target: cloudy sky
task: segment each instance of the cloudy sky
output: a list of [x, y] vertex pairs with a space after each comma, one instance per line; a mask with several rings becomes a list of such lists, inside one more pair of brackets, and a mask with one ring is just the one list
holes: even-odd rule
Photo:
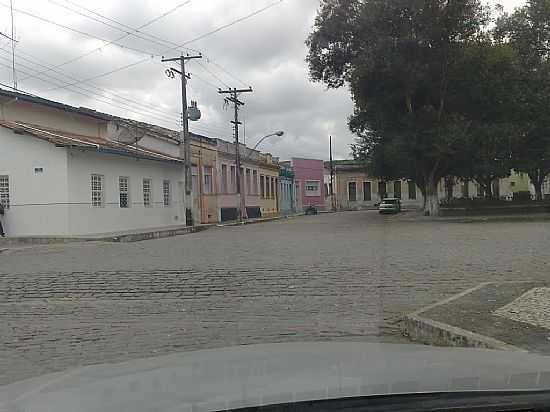
[[[267, 140], [260, 148], [283, 158], [296, 156], [328, 159], [328, 135], [334, 135], [336, 158], [349, 158], [349, 146], [353, 138], [346, 125], [347, 117], [353, 110], [347, 89], [327, 91], [324, 86], [309, 82], [305, 57], [307, 52], [304, 41], [311, 29], [318, 5], [318, 0], [126, 0], [13, 0], [17, 44], [16, 51], [16, 66], [19, 89], [48, 98], [77, 106], [82, 106], [178, 129], [180, 106], [179, 83], [164, 74], [169, 65], [160, 63], [161, 56], [178, 56], [181, 44], [204, 54], [203, 60], [189, 62], [188, 69], [192, 76], [189, 86], [189, 99], [198, 100], [204, 118], [191, 126], [193, 131], [230, 140], [232, 135], [230, 120], [233, 112], [224, 107], [222, 96], [217, 93], [217, 88], [253, 86], [254, 93], [243, 95], [246, 105], [241, 114], [244, 120], [247, 144], [253, 144], [263, 136], [277, 130], [285, 130], [285, 137]], [[0, 83], [12, 85], [11, 54], [9, 41], [0, 36]], [[8, 0], [0, 0], [0, 33], [11, 34]], [[525, 0], [498, 0], [507, 9], [523, 4]], [[228, 27], [222, 27], [271, 5], [268, 9]], [[199, 39], [217, 28], [223, 29]]]

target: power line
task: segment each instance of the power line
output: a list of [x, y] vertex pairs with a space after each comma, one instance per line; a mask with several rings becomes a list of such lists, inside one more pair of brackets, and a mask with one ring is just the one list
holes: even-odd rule
[[205, 84], [209, 86], [217, 91], [219, 87], [207, 80], [206, 80], [197, 74], [192, 72], [189, 72], [190, 75], [194, 78], [196, 78]]
[[[111, 100], [116, 100], [108, 96], [101, 96], [90, 90], [79, 87], [82, 92], [71, 90], [70, 91], [103, 103], [112, 105], [119, 108], [133, 113], [156, 118], [157, 120], [166, 121], [172, 123], [176, 122], [175, 117], [173, 118], [162, 113], [158, 114], [152, 113], [145, 109], [136, 110], [134, 107], [130, 107], [126, 104], [120, 105], [113, 104], [104, 100], [103, 98]], [[223, 128], [222, 124], [216, 123], [202, 123], [199, 125], [193, 125], [193, 128], [203, 132], [204, 133], [210, 133], [216, 135], [227, 135], [228, 130]], [[61, 80], [50, 75], [45, 75], [49, 78], [53, 79], [53, 81], [45, 79], [41, 77], [39, 79], [40, 81], [51, 84], [59, 84], [54, 82], [60, 82]], [[30, 67], [22, 64], [21, 66], [26, 69], [33, 70]], [[13, 87], [0, 83], [2, 85], [9, 88], [14, 89]], [[87, 93], [102, 97], [99, 99]], [[8, 66], [0, 63], [0, 65], [7, 68]], [[1, 56], [0, 59], [9, 60]], [[3, 52], [7, 52], [4, 48]], [[32, 95], [32, 94], [26, 92], [27, 94]], [[32, 96], [41, 97], [36, 95]], [[28, 61], [28, 59], [22, 59]], [[26, 73], [28, 72], [24, 71], [22, 72]], [[130, 99], [133, 102], [137, 103]]]
[[[28, 53], [21, 51], [19, 52], [24, 56], [20, 56], [20, 58], [30, 63], [49, 69], [48, 71], [52, 72], [57, 73], [62, 76], [77, 80], [77, 78], [70, 75], [62, 71], [56, 69], [43, 62], [39, 59]], [[164, 113], [168, 113], [163, 110], [159, 110], [158, 107], [151, 104], [144, 103], [135, 101], [135, 100], [119, 95], [109, 90], [104, 89], [98, 86], [90, 84], [89, 88], [90, 87], [99, 91], [105, 94], [111, 95], [115, 98], [121, 100], [130, 102], [143, 107], [147, 107], [152, 110]], [[22, 81], [26, 79], [33, 78], [43, 74], [47, 75], [46, 71], [42, 71], [37, 73], [30, 76], [25, 77]], [[4, 48], [0, 48], [0, 52], [1, 51], [8, 53], [8, 51]], [[179, 116], [180, 114], [176, 112], [170, 112]], [[74, 86], [89, 91], [80, 86]], [[22, 57], [27, 55], [29, 58]]]
[[219, 32], [234, 25], [246, 20], [259, 14], [281, 3], [284, 0], [278, 0], [274, 2], [249, 14], [235, 20], [194, 38], [181, 44], [180, 44], [178, 48], [185, 46], [187, 44], [192, 43]]
[[[162, 116], [152, 113], [146, 111], [142, 109], [140, 110], [125, 105], [115, 104], [113, 103], [86, 93], [75, 90], [70, 91], [83, 96], [114, 107], [136, 114], [143, 116], [147, 116], [165, 122], [169, 122], [173, 124], [177, 124], [177, 119]], [[57, 83], [53, 81], [42, 78], [39, 79], [46, 83], [57, 85]], [[9, 68], [10, 66], [0, 63], [0, 67], [1, 66]], [[23, 70], [20, 72], [27, 74], [27, 72]], [[55, 81], [59, 82], [59, 80], [54, 78]], [[19, 65], [23, 67], [28, 67], [23, 65]], [[0, 56], [0, 59], [4, 59], [4, 58]]]
[[[140, 33], [159, 41], [154, 43], [165, 46], [167, 44], [180, 48], [178, 44], [172, 41], [144, 32], [140, 30], [143, 26], [136, 29], [132, 27], [82, 6], [70, 0], [64, 0], [65, 2], [111, 22], [117, 24], [126, 29]], [[233, 79], [247, 87], [247, 84], [203, 53], [204, 57], [206, 57], [207, 62], [213, 64]], [[275, 2], [275, 3], [253, 13], [254, 15], [259, 13], [279, 3]], [[68, 9], [74, 12], [77, 12], [60, 4], [55, 0], [47, 0], [52, 3]], [[197, 49], [188, 49], [194, 52], [200, 53]], [[188, 3], [188, 1], [176, 7], [178, 8]], [[79, 13], [78, 14], [91, 18], [85, 14]], [[163, 17], [168, 13], [163, 14], [159, 17]], [[159, 19], [154, 19], [150, 24]], [[144, 40], [151, 41], [148, 38]], [[98, 21], [95, 18], [94, 21]], [[110, 27], [114, 26], [108, 25]]]
[[[235, 20], [216, 29], [197, 37], [197, 38], [187, 41], [181, 44], [163, 51], [163, 53], [168, 53], [168, 52], [183, 48], [186, 45], [193, 42], [204, 38], [208, 36], [218, 32], [233, 25], [255, 16], [260, 13], [265, 11], [274, 6], [281, 3], [284, 0], [279, 0], [271, 4], [247, 15]], [[86, 82], [100, 78], [125, 70], [143, 63], [150, 60], [152, 58], [144, 58], [134, 62], [108, 71], [85, 79], [75, 83], [71, 83], [70, 85]], [[63, 87], [49, 89], [51, 91], [56, 90]]]
[[201, 67], [214, 78], [218, 81], [224, 86], [227, 87], [231, 87], [226, 83], [219, 77], [214, 73], [202, 64], [201, 63], [197, 61], [196, 63]]
[[240, 83], [244, 86], [249, 86], [245, 82], [241, 80], [237, 77], [228, 71], [220, 65], [208, 57], [206, 57], [207, 64], [208, 63], [213, 64], [225, 73], [230, 77]]
[[[176, 118], [181, 115], [175, 112], [172, 118], [170, 113], [155, 108], [149, 109], [144, 107], [142, 104], [134, 100], [118, 96], [113, 93], [113, 97], [107, 96], [103, 94], [96, 93], [95, 91], [85, 88], [81, 86], [74, 86], [74, 88], [81, 90], [86, 93], [90, 93], [97, 96], [111, 100], [115, 102], [118, 100], [125, 100], [130, 103], [121, 102], [120, 104], [124, 104], [126, 106], [135, 106], [131, 109], [137, 108], [142, 111], [149, 112], [153, 114], [160, 115], [170, 119]], [[43, 75], [58, 82], [65, 82], [62, 80], [49, 74], [45, 74]], [[50, 84], [54, 83], [45, 80], [41, 77], [32, 76], [39, 80]], [[21, 59], [28, 62], [33, 63], [31, 60], [20, 56]], [[20, 65], [32, 71], [33, 69], [32, 67], [25, 65]], [[0, 56], [0, 59], [9, 60], [4, 57]], [[93, 99], [92, 95], [87, 97], [89, 97]], [[106, 93], [110, 93], [107, 90]], [[69, 89], [71, 91], [75, 90]], [[83, 93], [75, 92], [81, 94]]]
[[[125, 38], [129, 36], [126, 34], [121, 36], [114, 40], [107, 42], [101, 46], [63, 62], [59, 64], [54, 66], [54, 68], [59, 68], [69, 64], [73, 63], [86, 57], [100, 50]], [[137, 28], [133, 29], [135, 31], [139, 31], [144, 28], [156, 22], [179, 9], [190, 2], [190, 0], [184, 2], [177, 5], [171, 9], [147, 22]]]
[[[110, 41], [106, 39], [100, 37], [83, 31], [51, 20], [37, 15], [21, 9], [13, 8], [13, 11], [36, 19], [52, 25], [57, 26], [70, 31], [74, 32], [83, 36], [109, 43]], [[152, 53], [128, 46], [112, 42], [110, 44], [114, 44], [123, 49], [130, 50], [140, 54], [155, 55]], [[0, 6], [6, 7], [10, 7], [4, 3], [0, 3]]]
[[[170, 43], [164, 39], [149, 33], [141, 31], [143, 27], [150, 25], [163, 18], [180, 8], [189, 3], [191, 0], [186, 1], [180, 4], [147, 23], [146, 25], [135, 28], [127, 25], [107, 16], [101, 14], [76, 3], [70, 0], [64, 0], [65, 2], [70, 4], [87, 12], [102, 18], [113, 23], [117, 24], [122, 27], [133, 32], [141, 33], [143, 35], [159, 41], [163, 43]], [[60, 5], [54, 0], [49, 0], [49, 1], [62, 7], [66, 7]], [[199, 53], [199, 51], [194, 49], [188, 49], [190, 50]], [[146, 39], [150, 42], [152, 40]], [[163, 46], [166, 44], [162, 44]]]
[[[133, 36], [139, 39], [143, 40], [165, 47], [165, 41], [159, 41], [135, 34], [138, 33], [142, 33], [148, 36], [153, 37], [139, 30], [157, 21], [161, 18], [189, 3], [192, 0], [188, 0], [180, 4], [169, 11], [147, 23], [137, 28], [131, 27], [112, 19], [94, 12], [90, 11], [92, 13], [98, 15], [107, 20], [112, 21], [120, 27], [103, 21], [88, 14], [84, 13], [62, 4], [54, 0], [48, 0], [49, 2], [74, 13], [104, 25], [108, 27], [126, 33], [121, 37], [116, 39], [98, 48], [101, 49], [105, 47], [129, 36]], [[90, 9], [84, 9], [88, 11]]]
[[10, 41], [14, 41], [14, 39], [11, 39], [13, 38], [9, 36], [1, 32], [0, 31], [0, 36], [4, 37]]
[[[192, 127], [193, 129], [203, 133], [210, 133], [213, 135], [221, 135], [223, 136], [227, 134], [227, 131], [223, 131], [222, 129], [216, 129], [208, 125], [202, 126], [201, 122], [201, 126], [197, 126], [193, 125]], [[22, 90], [16, 90], [11, 86], [4, 83], [0, 82], [0, 86], [16, 91], [19, 93], [38, 98], [42, 98], [35, 94]], [[0, 66], [9, 67], [2, 65], [0, 62]]]

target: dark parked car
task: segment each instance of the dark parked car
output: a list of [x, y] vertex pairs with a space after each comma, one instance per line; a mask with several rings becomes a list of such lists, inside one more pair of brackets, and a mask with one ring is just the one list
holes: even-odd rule
[[386, 198], [380, 203], [379, 208], [379, 213], [382, 214], [396, 214], [401, 212], [401, 203], [400, 199], [396, 198]]

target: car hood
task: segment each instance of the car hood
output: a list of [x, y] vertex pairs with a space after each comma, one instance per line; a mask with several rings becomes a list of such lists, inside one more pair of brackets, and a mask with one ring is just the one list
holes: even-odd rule
[[449, 391], [550, 388], [550, 358], [519, 352], [512, 352], [352, 342], [331, 343], [301, 343], [248, 346], [185, 353], [118, 364], [94, 366], [45, 376], [0, 387], [0, 411], [54, 412], [131, 411], [212, 411], [309, 400], [330, 399], [366, 395]]

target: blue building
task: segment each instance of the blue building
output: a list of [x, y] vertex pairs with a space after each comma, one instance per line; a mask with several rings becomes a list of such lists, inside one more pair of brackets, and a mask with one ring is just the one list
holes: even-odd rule
[[296, 213], [296, 186], [294, 176], [295, 178], [294, 172], [289, 162], [280, 162], [279, 185], [279, 194], [278, 198], [279, 206], [279, 211], [281, 215], [287, 215]]

